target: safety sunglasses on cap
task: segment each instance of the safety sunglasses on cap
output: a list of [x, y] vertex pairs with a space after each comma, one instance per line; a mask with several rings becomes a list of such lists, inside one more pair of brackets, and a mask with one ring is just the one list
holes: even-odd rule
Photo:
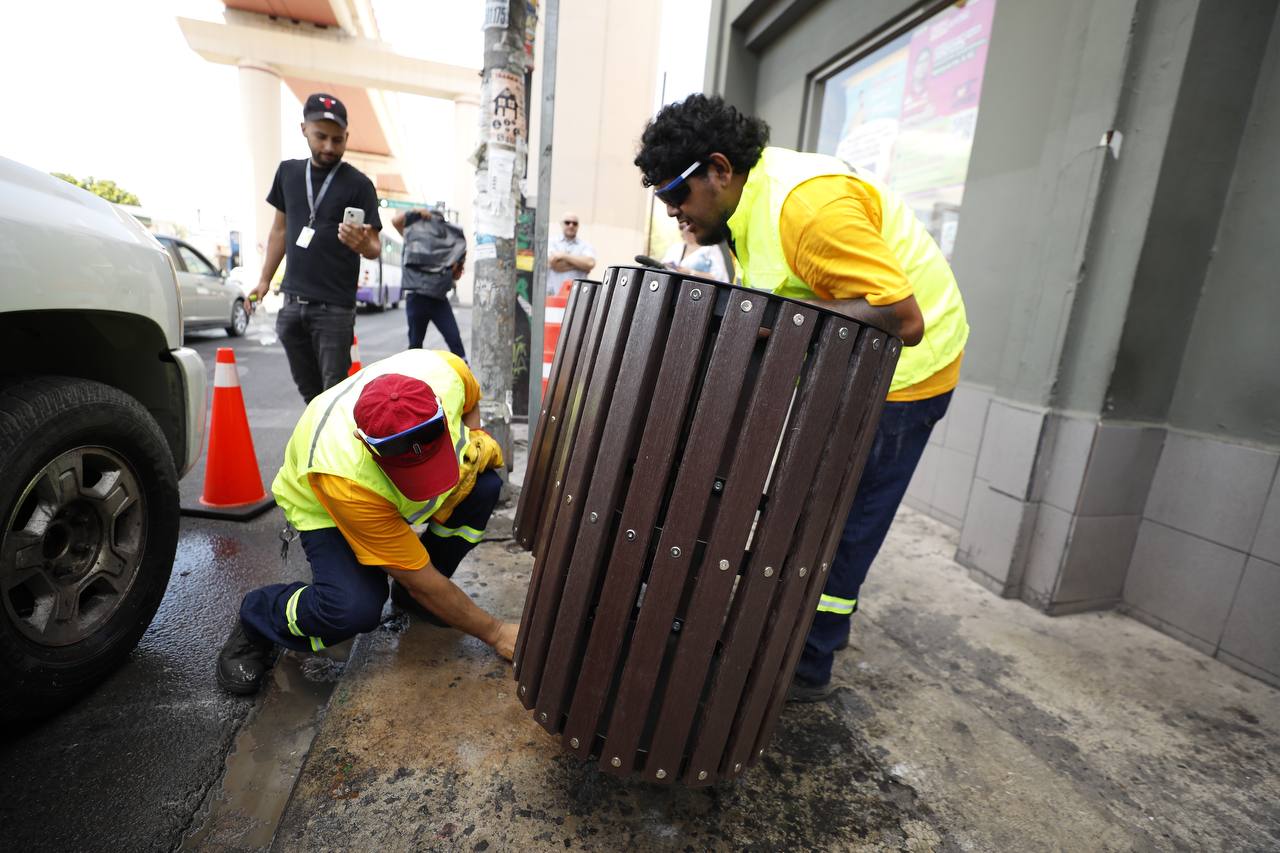
[[421, 455], [424, 447], [444, 434], [446, 427], [445, 415], [437, 397], [437, 414], [426, 421], [394, 435], [378, 438], [368, 436], [361, 428], [356, 428], [355, 435], [368, 446], [375, 455], [386, 457], [394, 457], [410, 453]]
[[695, 162], [682, 172], [679, 176], [655, 191], [655, 196], [664, 203], [673, 207], [679, 207], [688, 199], [691, 189], [686, 179], [702, 166], [701, 160]]

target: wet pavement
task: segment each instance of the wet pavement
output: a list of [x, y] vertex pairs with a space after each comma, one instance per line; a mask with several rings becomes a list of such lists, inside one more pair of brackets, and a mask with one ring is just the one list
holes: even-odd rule
[[[262, 702], [226, 696], [214, 683], [212, 666], [244, 592], [261, 584], [306, 577], [305, 561], [297, 547], [283, 566], [277, 534], [282, 522], [278, 508], [254, 521], [240, 523], [184, 518], [172, 577], [158, 613], [127, 663], [92, 693], [62, 713], [29, 730], [8, 733], [0, 745], [0, 837], [6, 850], [171, 850], [200, 822], [200, 811], [218, 782], [240, 726]], [[303, 406], [291, 380], [285, 359], [266, 318], [258, 317], [244, 338], [228, 339], [221, 332], [188, 334], [187, 344], [203, 354], [211, 385], [216, 348], [229, 345], [235, 349], [260, 471], [267, 489], [283, 457], [284, 445]], [[402, 311], [358, 315], [357, 327], [363, 358], [373, 361], [403, 347], [406, 320]], [[309, 697], [289, 712], [302, 720], [314, 718], [333, 686], [330, 681], [319, 694], [299, 677], [283, 687]], [[199, 498], [204, 476], [203, 461], [180, 483], [184, 501]], [[466, 311], [458, 317], [466, 329]]]
[[[277, 831], [273, 850], [805, 850], [984, 851], [1275, 850], [1280, 843], [1280, 693], [1116, 612], [1052, 618], [988, 593], [955, 564], [956, 531], [904, 508], [866, 588], [852, 646], [837, 657], [835, 699], [825, 704], [788, 706], [762, 761], [738, 782], [695, 790], [616, 778], [562, 752], [515, 699], [510, 667], [476, 641], [450, 630], [399, 621], [359, 639]], [[459, 572], [459, 581], [484, 607], [509, 618], [519, 617], [530, 559], [506, 540], [481, 545]]]

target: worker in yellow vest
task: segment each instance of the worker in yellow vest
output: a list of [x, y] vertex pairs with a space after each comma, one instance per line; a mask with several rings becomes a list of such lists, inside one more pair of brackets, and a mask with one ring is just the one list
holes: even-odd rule
[[952, 271], [932, 237], [902, 200], [869, 176], [855, 172], [840, 159], [768, 146], [768, 124], [743, 114], [719, 98], [698, 94], [664, 108], [645, 128], [635, 163], [669, 213], [704, 246], [728, 239], [742, 267], [744, 285], [831, 309], [897, 336], [905, 342], [876, 435], [788, 697], [792, 701], [816, 701], [830, 696], [833, 653], [849, 643], [850, 618], [857, 608], [859, 590], [891, 524], [935, 423], [944, 416], [958, 378], [968, 331], [964, 305]]
[[[306, 408], [287, 446], [284, 464], [273, 483], [273, 491], [291, 526], [297, 530], [313, 574], [312, 583], [277, 584], [254, 590], [243, 598], [239, 618], [217, 660], [216, 679], [228, 691], [246, 696], [259, 690], [275, 645], [311, 653], [377, 627], [388, 592], [388, 575], [420, 605], [444, 622], [480, 639], [509, 661], [519, 627], [483, 612], [450, 578], [465, 554], [479, 542], [500, 494], [501, 479], [494, 469], [504, 465], [499, 446], [481, 429], [477, 407], [481, 389], [467, 365], [453, 353], [413, 349], [372, 364], [315, 398]], [[420, 536], [411, 525], [426, 524]]]

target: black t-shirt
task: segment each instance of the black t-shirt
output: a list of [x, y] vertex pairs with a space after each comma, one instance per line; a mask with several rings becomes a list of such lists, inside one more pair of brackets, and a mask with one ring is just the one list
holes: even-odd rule
[[[310, 218], [304, 170], [312, 161], [299, 159], [281, 161], [266, 201], [286, 214], [286, 265], [282, 290], [287, 293], [343, 306], [354, 307], [361, 255], [339, 242], [337, 231], [346, 207], [359, 207], [365, 211], [365, 223], [381, 229], [376, 191], [368, 177], [349, 164], [340, 162], [329, 188], [317, 206], [314, 235], [307, 249], [297, 246], [298, 236]], [[311, 165], [313, 194], [318, 197], [329, 172]]]

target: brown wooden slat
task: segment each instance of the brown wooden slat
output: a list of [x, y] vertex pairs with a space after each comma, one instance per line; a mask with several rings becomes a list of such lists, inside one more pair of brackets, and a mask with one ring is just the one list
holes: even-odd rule
[[[847, 458], [848, 469], [834, 512], [824, 527], [823, 543], [819, 555], [819, 571], [815, 573], [803, 599], [797, 618], [796, 629], [792, 632], [780, 677], [776, 682], [765, 719], [757, 735], [749, 761], [754, 762], [771, 737], [784, 704], [790, 678], [798, 662], [824, 586], [831, 559], [853, 500], [891, 381], [901, 342], [876, 330], [868, 329], [874, 352], [881, 353], [876, 369], [877, 379], [867, 396], [854, 448]], [[879, 347], [873, 347], [877, 340], [881, 342]], [[887, 356], [883, 350], [891, 350]]]
[[836, 321], [837, 329], [847, 325], [851, 332], [860, 334], [846, 363], [844, 380], [832, 383], [833, 396], [839, 398], [839, 406], [823, 450], [811, 492], [805, 500], [772, 619], [766, 624], [759, 654], [747, 681], [721, 770], [724, 776], [734, 776], [759, 758], [752, 751], [761, 722], [776, 694], [775, 687], [789, 684], [790, 672], [779, 671], [801, 613], [802, 601], [813, 584], [818, 582], [820, 550], [832, 516], [832, 507], [839, 503], [840, 489], [848, 475], [848, 461], [878, 376], [879, 353], [872, 349], [873, 338], [881, 334], [852, 323]]
[[[638, 745], [645, 726], [676, 610], [682, 596], [697, 536], [707, 510], [719, 458], [733, 426], [725, 414], [736, 409], [749, 360], [757, 340], [761, 313], [768, 300], [763, 296], [730, 291], [733, 298], [721, 322], [680, 464], [674, 490], [650, 572], [644, 600], [637, 618], [607, 730], [601, 765], [606, 772], [625, 775], [634, 768]], [[747, 301], [752, 310], [743, 312], [738, 303]], [[732, 555], [736, 572], [739, 555]]]
[[615, 291], [616, 271], [610, 268], [603, 284], [593, 289], [591, 305], [584, 305], [581, 310], [588, 311], [588, 315], [578, 315], [576, 319], [586, 319], [585, 330], [578, 339], [578, 351], [573, 362], [573, 370], [558, 379], [557, 387], [561, 388], [562, 409], [556, 425], [555, 440], [546, 448], [545, 457], [546, 465], [541, 484], [544, 495], [538, 521], [538, 531], [533, 538], [534, 563], [513, 661], [513, 673], [519, 677], [528, 641], [529, 619], [540, 590], [548, 575], [555, 577], [562, 575], [565, 567], [561, 565], [548, 565], [545, 554], [550, 543], [550, 531], [561, 506], [562, 480], [581, 414], [585, 388], [589, 380], [610, 304]]
[[[808, 346], [813, 336], [817, 311], [785, 304], [778, 314], [768, 343], [740, 438], [736, 445], [720, 508], [705, 554], [704, 567], [725, 554], [743, 553]], [[678, 776], [694, 715], [735, 580], [731, 573], [713, 568], [699, 572], [688, 609], [691, 615], [680, 635], [669, 680], [664, 692], [644, 773], [645, 778], [671, 783]]]
[[[587, 626], [599, 580], [608, 535], [616, 508], [620, 505], [627, 468], [640, 440], [641, 421], [634, 413], [650, 397], [669, 323], [668, 306], [673, 289], [668, 275], [649, 272], [635, 284], [639, 290], [631, 323], [618, 331], [618, 338], [625, 347], [601, 434], [599, 450], [587, 484], [579, 497], [584, 519], [574, 545], [546, 659], [551, 662], [579, 662]], [[574, 665], [546, 666], [536, 704], [536, 720], [551, 732], [557, 732], [572, 687], [580, 669]]]
[[570, 553], [579, 532], [583, 492], [597, 457], [603, 419], [613, 392], [625, 342], [622, 332], [628, 327], [640, 288], [637, 271], [622, 270], [609, 305], [608, 316], [595, 359], [579, 424], [572, 441], [573, 449], [567, 473], [562, 480], [554, 528], [545, 557], [547, 567], [534, 604], [524, 653], [520, 660], [518, 698], [528, 707], [535, 706], [544, 670], [548, 666], [574, 666], [574, 661], [548, 660], [546, 653], [559, 607]]
[[596, 298], [580, 355], [567, 387], [567, 397], [560, 428], [550, 456], [550, 464], [545, 480], [546, 497], [541, 516], [534, 549], [535, 558], [541, 560], [545, 558], [556, 516], [563, 506], [564, 482], [569, 466], [571, 454], [577, 440], [578, 431], [587, 401], [587, 393], [612, 307], [621, 294], [615, 270], [609, 270], [613, 276], [606, 283], [604, 291]]
[[715, 290], [702, 282], [680, 281], [675, 313], [636, 460], [610, 557], [608, 572], [603, 586], [563, 737], [565, 748], [583, 757], [588, 756], [595, 738], [635, 602], [666, 485], [675, 461], [675, 451], [690, 401], [708, 325], [715, 303]]
[[548, 385], [548, 394], [544, 397], [534, 436], [530, 442], [528, 460], [512, 533], [517, 542], [527, 550], [531, 549], [545, 495], [545, 476], [550, 463], [550, 450], [554, 445], [567, 395], [566, 390], [587, 325], [585, 321], [596, 289], [595, 285], [577, 281], [572, 288], [565, 310], [561, 337], [556, 349]]
[[761, 645], [762, 631], [776, 587], [791, 579], [781, 576], [807, 492], [813, 487], [820, 456], [813, 448], [822, 446], [832, 430], [834, 415], [841, 396], [831, 391], [840, 386], [847, 371], [855, 336], [847, 323], [826, 321], [803, 379], [776, 468], [765, 511], [757, 518], [758, 543], [753, 544], [749, 563], [734, 597], [730, 619], [724, 633], [724, 645], [692, 747], [685, 781], [692, 785], [704, 785], [719, 777], [722, 754], [740, 701], [744, 682]]

